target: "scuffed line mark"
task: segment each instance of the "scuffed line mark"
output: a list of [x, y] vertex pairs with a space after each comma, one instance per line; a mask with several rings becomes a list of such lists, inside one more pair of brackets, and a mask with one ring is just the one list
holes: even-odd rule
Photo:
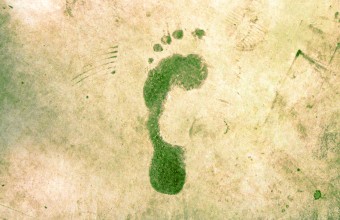
[[273, 110], [278, 102], [279, 95], [278, 90], [279, 92], [279, 87], [285, 83], [288, 77], [289, 78], [295, 78], [295, 75], [291, 73], [293, 67], [296, 61], [299, 57], [301, 57], [308, 61], [312, 66], [315, 66], [318, 73], [322, 80], [327, 83], [330, 87], [334, 89], [334, 88], [330, 81], [324, 76], [320, 73], [320, 69], [324, 71], [332, 73], [333, 72], [338, 72], [330, 68], [330, 64], [337, 51], [340, 47], [340, 43], [338, 43], [329, 62], [329, 64], [324, 64], [311, 57], [303, 52], [302, 50], [298, 49], [294, 58], [288, 70], [284, 76], [279, 80], [278, 85], [278, 89], [276, 89], [276, 93], [271, 105], [271, 111], [270, 111], [265, 119], [263, 124], [266, 124]]
[[329, 64], [331, 64], [335, 55], [337, 51], [340, 47], [340, 43], [337, 43], [337, 46], [336, 46], [334, 51], [329, 61]]
[[98, 75], [103, 72], [105, 73], [101, 75], [111, 74], [112, 75], [116, 73], [115, 69], [115, 65], [114, 65], [118, 56], [118, 45], [109, 48], [109, 52], [102, 53], [102, 51], [99, 55], [99, 59], [97, 58], [94, 59], [89, 63], [84, 66], [83, 65], [82, 71], [81, 73], [72, 78], [74, 85], [78, 84], [91, 77], [95, 75]]
[[23, 212], [18, 210], [2, 204], [0, 204], [0, 206], [13, 211], [20, 214], [31, 218], [35, 218], [35, 217]]

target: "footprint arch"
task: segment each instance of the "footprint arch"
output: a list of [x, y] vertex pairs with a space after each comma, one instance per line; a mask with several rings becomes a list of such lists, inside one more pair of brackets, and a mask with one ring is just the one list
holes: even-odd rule
[[161, 193], [173, 195], [178, 193], [182, 190], [185, 183], [186, 173], [184, 159], [184, 151], [182, 147], [168, 143], [163, 139], [160, 133], [159, 120], [163, 112], [166, 99], [168, 94], [172, 87], [178, 86], [186, 90], [196, 89], [200, 87], [208, 76], [208, 69], [202, 57], [193, 53], [186, 56], [175, 54], [160, 61], [158, 65], [154, 69], [150, 70], [144, 86], [143, 92], [145, 103], [149, 111], [149, 116], [147, 126], [149, 134], [154, 150], [149, 172], [150, 182], [153, 188], [157, 191]]

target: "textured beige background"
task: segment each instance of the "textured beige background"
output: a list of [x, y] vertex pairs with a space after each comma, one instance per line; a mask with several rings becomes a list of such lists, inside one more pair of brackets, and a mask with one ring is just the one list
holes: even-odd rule
[[[296, 1], [292, 0], [194, 1], [84, 0], [1, 0], [1, 17], [9, 18], [1, 26], [0, 64], [6, 79], [0, 104], [0, 217], [6, 219], [339, 219], [339, 151], [340, 145], [339, 78], [340, 60], [338, 50], [329, 62], [339, 40], [339, 19], [334, 16], [340, 9], [340, 1], [332, 0]], [[162, 59], [175, 53], [185, 54], [194, 53], [201, 55], [209, 66], [209, 75], [201, 89], [186, 91], [175, 87], [169, 94], [160, 123], [162, 136], [169, 143], [185, 146], [187, 179], [183, 190], [175, 196], [160, 194], [153, 189], [149, 182], [148, 171], [153, 151], [146, 127], [148, 112], [143, 100], [143, 88], [148, 72]], [[72, 79], [83, 71], [84, 66], [95, 63], [108, 48], [118, 44], [118, 56], [114, 65], [116, 73], [112, 75], [107, 71], [91, 71], [96, 74], [76, 84]], [[160, 53], [155, 53], [152, 48], [164, 34], [180, 28], [184, 29], [184, 40], [175, 40]], [[288, 73], [298, 48], [325, 68], [321, 68], [299, 55]], [[190, 34], [196, 27], [206, 30], [206, 35], [201, 41]], [[322, 197], [316, 201], [313, 196], [316, 189], [322, 191]], [[150, 57], [156, 60], [151, 64], [147, 63]]]

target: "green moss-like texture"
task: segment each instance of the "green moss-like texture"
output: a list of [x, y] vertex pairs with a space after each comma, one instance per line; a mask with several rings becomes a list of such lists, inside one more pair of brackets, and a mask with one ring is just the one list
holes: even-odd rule
[[148, 61], [149, 64], [153, 63], [154, 59], [153, 58], [149, 58]]
[[175, 30], [172, 35], [175, 39], [182, 39], [184, 35], [184, 34], [183, 30]]
[[170, 35], [165, 35], [161, 38], [161, 42], [164, 44], [171, 44], [172, 40]]
[[147, 126], [154, 149], [153, 157], [150, 169], [150, 181], [153, 188], [159, 192], [167, 194], [176, 194], [180, 192], [184, 186], [186, 173], [185, 171], [184, 154], [182, 147], [172, 145], [164, 141], [160, 134], [159, 121], [161, 115], [163, 111], [163, 107], [166, 97], [172, 86], [176, 85], [188, 90], [198, 88], [207, 77], [208, 73], [206, 64], [203, 61], [198, 55], [191, 54], [186, 57], [176, 54], [161, 61], [156, 68], [150, 71], [144, 86], [144, 97], [146, 105], [149, 110], [149, 117]]
[[314, 199], [317, 200], [321, 198], [321, 191], [320, 190], [316, 190], [314, 193]]
[[159, 44], [155, 44], [153, 47], [153, 49], [155, 52], [159, 52], [163, 51], [163, 47]]
[[196, 28], [195, 31], [192, 32], [193, 36], [198, 37], [200, 39], [202, 39], [205, 35], [205, 31], [202, 29]]

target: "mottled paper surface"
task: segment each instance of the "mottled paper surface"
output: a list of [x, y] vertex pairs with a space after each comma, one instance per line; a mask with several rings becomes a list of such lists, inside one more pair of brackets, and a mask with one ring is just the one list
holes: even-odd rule
[[[340, 2], [335, 0], [298, 1], [288, 0], [197, 1], [81, 0], [0, 0], [0, 218], [5, 219], [339, 219], [340, 195], [339, 164], [340, 134], [339, 86], [340, 52]], [[160, 184], [159, 176], [166, 171], [152, 173], [152, 161], [159, 165], [170, 158], [164, 154], [165, 144], [168, 151], [179, 150], [172, 155], [181, 166]], [[177, 187], [163, 188], [169, 181], [173, 181]], [[184, 171], [185, 177], [172, 178], [174, 174]], [[152, 74], [160, 79], [153, 82], [150, 78]], [[145, 94], [149, 84], [151, 93]]]

